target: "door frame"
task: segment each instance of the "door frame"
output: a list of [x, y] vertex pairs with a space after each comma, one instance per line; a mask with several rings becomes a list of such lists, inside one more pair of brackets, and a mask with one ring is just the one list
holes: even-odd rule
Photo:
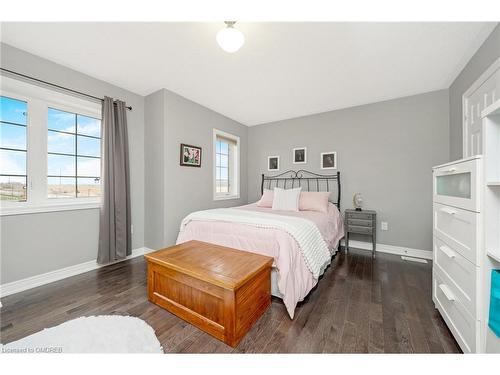
[[500, 69], [500, 56], [490, 65], [470, 87], [465, 92], [462, 96], [462, 127], [463, 149], [462, 154], [463, 158], [473, 155], [467, 155], [468, 138], [468, 134], [466, 124], [468, 113], [468, 100], [475, 92], [481, 86], [494, 74]]

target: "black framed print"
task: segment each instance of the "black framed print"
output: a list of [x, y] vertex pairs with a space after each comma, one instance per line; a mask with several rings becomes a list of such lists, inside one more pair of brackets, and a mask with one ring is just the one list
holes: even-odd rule
[[268, 156], [268, 171], [279, 171], [279, 156]]
[[293, 151], [293, 164], [306, 164], [307, 162], [307, 148], [305, 147], [301, 147], [297, 148], [294, 148]]
[[321, 169], [326, 170], [337, 169], [337, 154], [334, 150], [329, 152], [325, 152], [321, 153], [321, 158], [320, 156], [321, 164]]
[[184, 144], [180, 144], [180, 165], [183, 166], [197, 167], [201, 167], [201, 163], [202, 149], [201, 147]]

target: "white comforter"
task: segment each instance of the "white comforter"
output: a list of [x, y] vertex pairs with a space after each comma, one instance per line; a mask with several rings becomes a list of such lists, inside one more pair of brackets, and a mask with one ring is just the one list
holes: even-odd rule
[[316, 225], [310, 220], [298, 217], [287, 216], [268, 213], [257, 212], [231, 208], [221, 208], [194, 212], [185, 217], [181, 224], [181, 232], [190, 221], [218, 221], [243, 224], [261, 228], [267, 228], [276, 229], [284, 231], [294, 238], [299, 246], [300, 251], [305, 263], [315, 279], [318, 279], [325, 269], [331, 263], [331, 254], [325, 241]]

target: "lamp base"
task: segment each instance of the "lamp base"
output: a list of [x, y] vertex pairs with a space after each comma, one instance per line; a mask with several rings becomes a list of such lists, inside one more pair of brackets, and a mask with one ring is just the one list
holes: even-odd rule
[[354, 209], [357, 211], [362, 211], [362, 208], [358, 207]]

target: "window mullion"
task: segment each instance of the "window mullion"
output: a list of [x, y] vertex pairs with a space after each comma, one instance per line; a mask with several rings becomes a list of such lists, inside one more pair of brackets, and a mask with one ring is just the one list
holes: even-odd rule
[[228, 157], [229, 172], [233, 178], [231, 180], [232, 182], [230, 190], [230, 194], [235, 195], [239, 195], [239, 191], [238, 187], [239, 181], [239, 173], [238, 169], [239, 159], [239, 150], [237, 145], [231, 144], [229, 148], [230, 157]]
[[79, 117], [75, 115], [75, 198], [78, 198], [78, 128], [77, 117]]
[[229, 142], [227, 145], [227, 182], [227, 194], [231, 195], [232, 194], [231, 189], [231, 168], [230, 151], [231, 145]]

